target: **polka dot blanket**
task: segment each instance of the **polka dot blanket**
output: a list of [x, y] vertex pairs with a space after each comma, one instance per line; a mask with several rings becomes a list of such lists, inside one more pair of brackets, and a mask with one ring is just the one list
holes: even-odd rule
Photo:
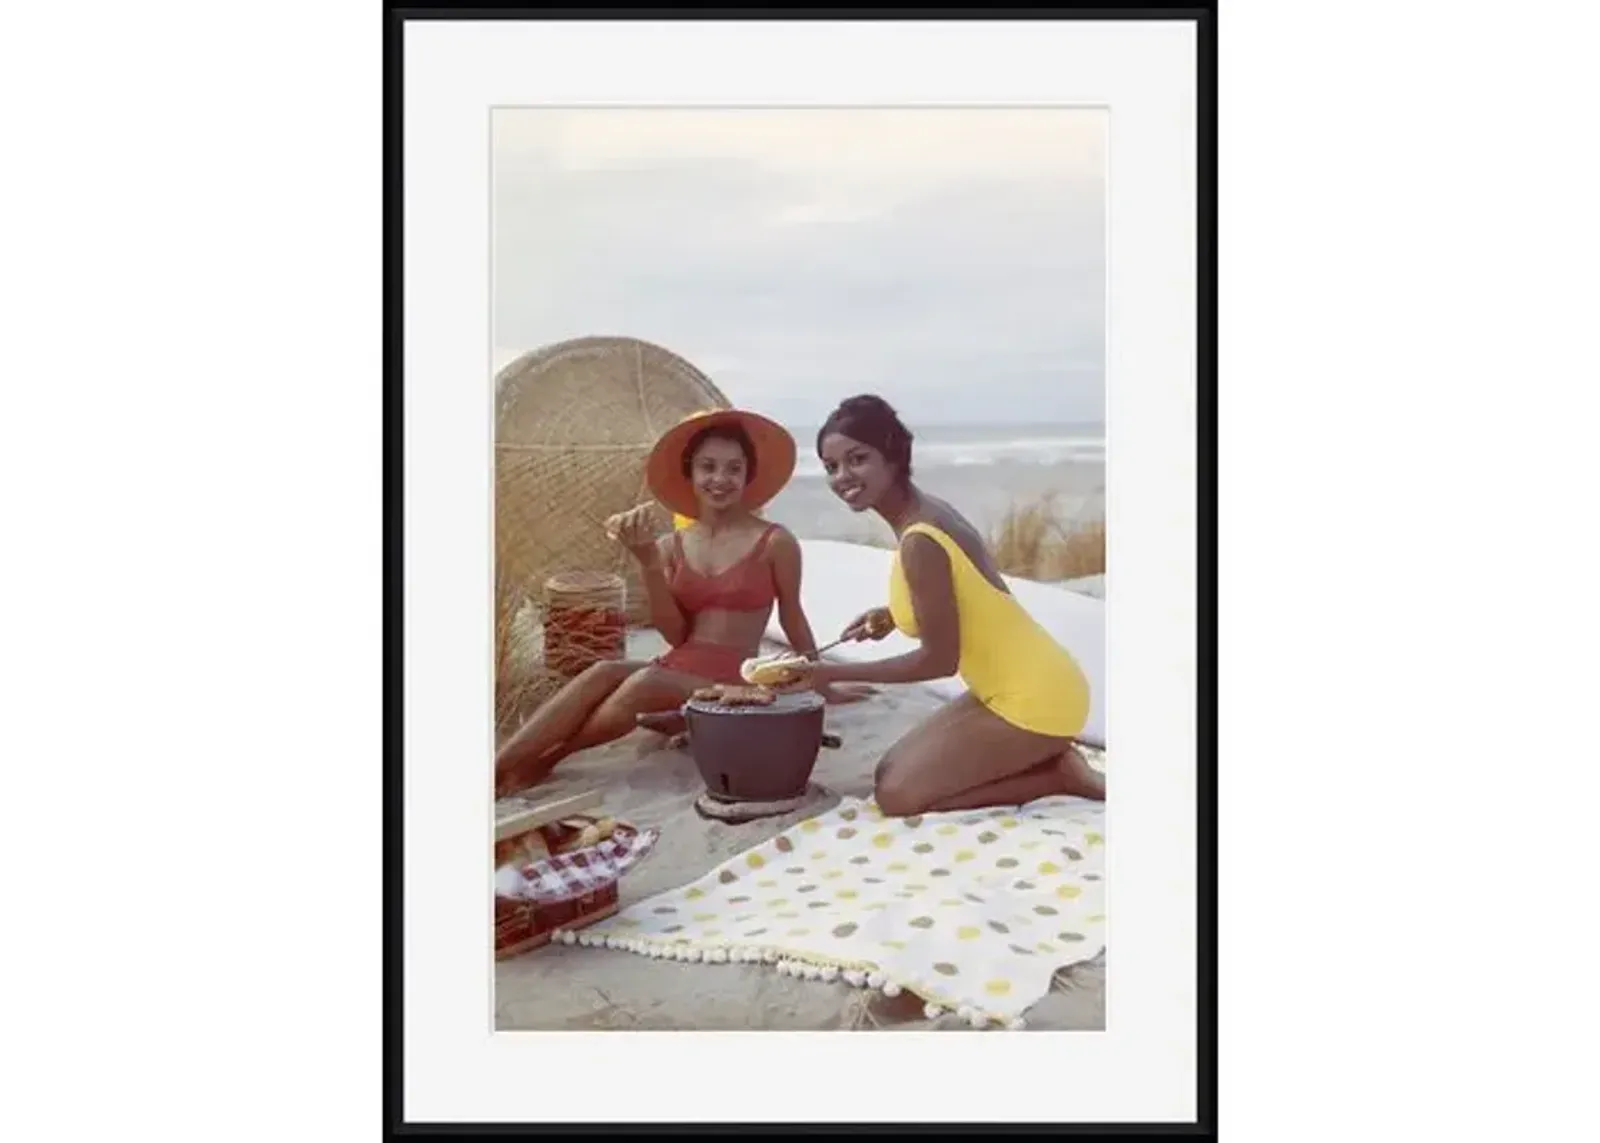
[[1104, 804], [1060, 796], [1015, 807], [888, 818], [871, 802], [852, 798], [727, 861], [694, 883], [651, 897], [581, 931], [559, 933], [561, 941], [667, 958], [715, 963], [765, 963], [786, 974], [918, 995], [933, 1014], [953, 1010], [977, 1026], [1021, 1027], [1025, 1010], [1047, 993], [1056, 969], [1093, 958], [1104, 948]]

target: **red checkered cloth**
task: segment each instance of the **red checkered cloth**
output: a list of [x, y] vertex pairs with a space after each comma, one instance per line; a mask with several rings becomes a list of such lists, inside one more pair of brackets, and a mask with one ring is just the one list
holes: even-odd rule
[[523, 882], [520, 897], [543, 904], [552, 904], [574, 899], [599, 890], [615, 882], [649, 853], [660, 836], [658, 829], [624, 831], [619, 828], [613, 835], [594, 846], [541, 859], [521, 868]]

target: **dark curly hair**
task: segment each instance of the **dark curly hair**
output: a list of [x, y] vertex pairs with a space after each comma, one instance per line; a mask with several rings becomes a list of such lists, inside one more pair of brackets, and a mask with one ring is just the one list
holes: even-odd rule
[[912, 472], [912, 451], [913, 435], [905, 426], [894, 409], [879, 396], [866, 394], [846, 398], [830, 415], [818, 432], [816, 446], [820, 457], [823, 441], [827, 436], [837, 433], [877, 449], [897, 470], [897, 481], [902, 484], [909, 482]]
[[731, 441], [739, 446], [745, 458], [745, 482], [749, 483], [755, 479], [757, 468], [756, 450], [754, 443], [744, 428], [736, 424], [711, 425], [699, 431], [691, 438], [683, 451], [681, 462], [682, 474], [687, 478], [691, 477], [694, 458], [702, 446], [709, 440], [716, 439]]

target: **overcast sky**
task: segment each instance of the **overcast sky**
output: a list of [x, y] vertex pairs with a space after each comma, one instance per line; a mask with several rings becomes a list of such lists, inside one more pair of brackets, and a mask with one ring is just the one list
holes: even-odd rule
[[571, 337], [618, 333], [657, 342], [703, 369], [731, 399], [793, 424], [816, 424], [843, 396], [879, 392], [920, 424], [1103, 420], [1105, 114], [1087, 110], [517, 110], [497, 111], [494, 120], [495, 366], [519, 352]]

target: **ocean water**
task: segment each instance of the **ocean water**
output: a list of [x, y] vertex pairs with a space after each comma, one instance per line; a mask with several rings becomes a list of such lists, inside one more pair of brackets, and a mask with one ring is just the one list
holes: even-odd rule
[[[1053, 496], [1062, 522], [1104, 520], [1105, 436], [1102, 425], [1037, 424], [1031, 425], [915, 426], [913, 450], [914, 480], [925, 490], [948, 501], [986, 535], [992, 535], [1009, 509]], [[795, 477], [763, 513], [803, 538], [862, 542], [890, 540], [892, 532], [874, 513], [854, 513], [828, 489], [815, 448], [817, 426], [789, 426], [800, 448]]]

